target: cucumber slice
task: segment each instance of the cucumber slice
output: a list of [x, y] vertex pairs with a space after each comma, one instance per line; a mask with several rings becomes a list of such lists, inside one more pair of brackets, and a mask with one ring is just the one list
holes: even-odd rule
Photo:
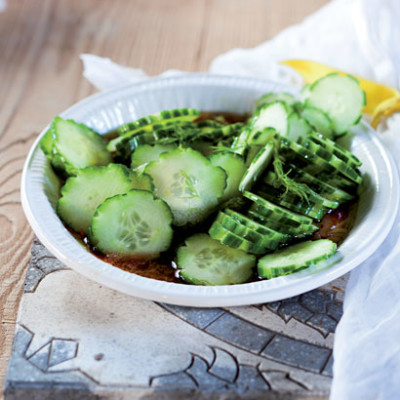
[[231, 248], [241, 250], [251, 254], [264, 254], [268, 251], [265, 246], [262, 246], [240, 236], [234, 233], [223, 227], [220, 223], [215, 221], [211, 226], [208, 233], [212, 238], [217, 240]]
[[253, 193], [247, 191], [242, 194], [250, 200], [261, 207], [265, 210], [262, 214], [267, 217], [272, 218], [278, 221], [278, 222], [294, 226], [307, 225], [313, 224], [313, 220], [311, 218], [295, 213], [277, 205]]
[[147, 174], [142, 172], [140, 174], [133, 171], [131, 173], [132, 189], [136, 189], [145, 190], [153, 192], [154, 190], [154, 186], [152, 178]]
[[159, 159], [160, 154], [167, 152], [176, 148], [176, 145], [171, 144], [169, 145], [164, 145], [157, 144], [153, 145], [143, 145], [136, 148], [131, 157], [131, 168], [139, 172], [144, 170], [144, 169], [149, 162], [154, 161]]
[[[60, 117], [55, 117], [51, 126], [51, 136], [53, 140], [50, 159], [53, 165], [59, 170], [64, 171], [67, 176], [76, 175], [79, 169], [89, 166], [103, 166], [109, 164], [112, 160], [110, 153], [106, 150], [106, 146], [104, 138], [85, 125], [76, 122], [72, 120], [66, 120]], [[42, 148], [49, 149], [50, 134], [47, 134]]]
[[317, 108], [308, 106], [303, 108], [301, 112], [301, 117], [305, 119], [317, 132], [329, 138], [333, 138], [334, 136], [332, 122], [326, 113]]
[[54, 140], [51, 128], [46, 131], [46, 132], [40, 141], [40, 145], [39, 143], [41, 149], [45, 155], [45, 156], [51, 160], [52, 156], [53, 140]]
[[248, 211], [248, 216], [254, 221], [264, 226], [286, 235], [287, 239], [283, 243], [288, 241], [289, 238], [301, 238], [310, 235], [319, 229], [316, 225], [298, 225], [286, 224], [272, 217], [268, 217], [263, 214], [264, 210], [258, 204], [253, 204]]
[[255, 105], [256, 109], [259, 108], [264, 105], [267, 104], [277, 101], [281, 101], [285, 103], [289, 106], [292, 106], [296, 101], [296, 100], [292, 94], [284, 92], [280, 93], [275, 93], [271, 92], [263, 95], [255, 101]]
[[314, 132], [310, 134], [309, 139], [313, 141], [326, 149], [345, 162], [349, 164], [355, 169], [356, 169], [362, 165], [362, 162], [353, 154], [349, 151], [332, 140], [329, 139], [320, 134]]
[[245, 126], [241, 131], [239, 135], [234, 139], [232, 145], [231, 144], [232, 151], [239, 155], [244, 156], [247, 150], [248, 146], [248, 141], [250, 133], [250, 129], [249, 126]]
[[328, 115], [332, 122], [333, 129], [335, 133], [340, 134], [347, 131], [353, 125], [357, 124], [361, 118], [362, 114], [362, 110], [366, 103], [365, 92], [360, 88], [359, 83], [356, 79], [348, 75], [342, 76], [337, 73], [333, 73], [325, 76], [313, 83], [310, 88], [310, 92], [305, 105], [320, 109]]
[[339, 172], [352, 181], [358, 185], [362, 183], [362, 177], [357, 170], [356, 170], [350, 165], [330, 152], [325, 148], [319, 145], [313, 141], [306, 139], [302, 138], [299, 140], [299, 144], [300, 144], [309, 151], [318, 156], [324, 159]]
[[189, 148], [180, 148], [161, 154], [158, 161], [153, 161], [146, 166], [145, 172], [149, 174], [153, 180], [155, 188], [155, 195], [165, 201], [171, 209], [174, 216], [174, 224], [180, 226], [184, 225], [188, 223], [193, 224], [199, 222], [205, 218], [217, 205], [224, 192], [226, 185], [226, 174], [222, 168], [213, 166], [209, 160], [198, 152]]
[[277, 133], [275, 129], [270, 127], [268, 127], [261, 130], [262, 131], [255, 132], [249, 140], [248, 144], [252, 146], [254, 145], [263, 146], [267, 144], [272, 138], [274, 138]]
[[338, 188], [334, 187], [319, 179], [311, 175], [293, 164], [288, 164], [290, 165], [285, 165], [285, 172], [288, 177], [299, 183], [305, 184], [312, 190], [317, 193], [321, 196], [331, 200], [343, 203], [354, 199], [354, 196]]
[[286, 138], [281, 138], [279, 153], [287, 162], [292, 162], [313, 176], [315, 176], [333, 186], [338, 187], [343, 190], [351, 192], [354, 191], [357, 186], [356, 184], [345, 177], [332, 165], [325, 159], [310, 151], [300, 144], [290, 141]]
[[80, 170], [76, 176], [68, 178], [65, 185], [61, 188], [61, 196], [57, 204], [57, 212], [63, 221], [75, 231], [87, 234], [91, 221], [93, 215], [97, 207], [107, 198], [114, 196], [118, 194], [125, 193], [134, 188], [136, 177], [127, 167], [117, 164], [110, 164], [105, 167], [88, 167]]
[[147, 116], [131, 122], [121, 125], [118, 129], [119, 134], [122, 136], [126, 135], [127, 133], [131, 134], [136, 131], [144, 129], [149, 130], [153, 130], [153, 125], [157, 124], [160, 125], [177, 121], [182, 122], [190, 122], [196, 120], [201, 115], [201, 111], [196, 109], [184, 108], [179, 109], [165, 110], [155, 114]]
[[268, 230], [268, 234], [261, 234], [250, 227], [238, 221], [234, 218], [220, 211], [215, 221], [231, 232], [260, 246], [271, 250], [275, 250], [281, 242], [285, 242], [286, 236], [278, 232], [273, 230], [266, 227], [266, 230]]
[[[311, 202], [317, 204], [321, 204], [322, 207], [326, 208], [335, 209], [339, 206], [339, 202], [332, 200], [330, 200], [322, 196], [318, 193], [312, 190], [308, 185], [304, 185], [304, 190], [307, 196], [306, 202]], [[271, 171], [264, 175], [263, 180], [266, 184], [271, 186], [278, 190], [282, 191], [284, 193], [292, 194], [292, 192], [289, 187], [289, 189], [285, 189], [280, 183], [275, 173]]]
[[211, 156], [210, 159], [212, 165], [223, 168], [226, 173], [227, 177], [226, 187], [222, 196], [220, 200], [222, 202], [239, 195], [238, 187], [246, 168], [243, 158], [236, 154], [231, 152], [226, 152], [222, 153], [218, 153]]
[[271, 185], [263, 184], [257, 194], [262, 197], [269, 201], [280, 205], [290, 210], [312, 218], [318, 220], [322, 218], [329, 209], [329, 208], [323, 206], [322, 202], [314, 202], [309, 199], [305, 200], [293, 193], [287, 192], [286, 194], [284, 190], [279, 190], [272, 186]]
[[173, 231], [171, 227], [172, 215], [170, 210], [164, 201], [154, 198], [151, 192], [139, 190], [132, 190], [124, 194], [119, 194], [104, 201], [97, 209], [93, 217], [89, 232], [89, 239], [91, 244], [104, 254], [112, 254], [120, 256], [143, 257], [149, 258], [158, 256], [160, 252], [166, 251], [169, 247], [173, 236]]
[[262, 235], [267, 235], [267, 236], [272, 234], [277, 237], [277, 234], [281, 235], [278, 239], [282, 242], [285, 242], [290, 239], [290, 236], [275, 229], [260, 223], [238, 212], [234, 211], [230, 209], [225, 209], [224, 211], [226, 215], [230, 216], [233, 220], [249, 228]]
[[296, 244], [267, 255], [259, 259], [257, 267], [259, 276], [263, 278], [269, 279], [280, 276], [289, 274], [306, 268], [328, 259], [330, 257], [335, 254], [337, 247], [335, 243], [327, 239], [323, 239], [315, 241], [307, 241]]
[[257, 181], [267, 167], [268, 167], [272, 160], [273, 156], [275, 141], [270, 141], [269, 143], [260, 149], [251, 162], [249, 167], [245, 172], [240, 182], [239, 187], [239, 191], [243, 192], [249, 190]]
[[288, 120], [288, 124], [289, 124], [287, 137], [292, 140], [296, 142], [300, 137], [304, 137], [308, 135], [312, 130], [312, 129], [308, 122], [304, 119], [300, 117], [299, 116], [296, 112], [293, 112], [289, 115]]
[[268, 127], [273, 128], [282, 136], [287, 136], [288, 132], [288, 118], [290, 111], [288, 107], [284, 102], [280, 101], [276, 101], [271, 103], [266, 104], [259, 108], [250, 121], [250, 130], [249, 141], [251, 141], [253, 135], [257, 132], [263, 129]]
[[197, 234], [185, 240], [185, 246], [178, 248], [177, 255], [177, 264], [182, 278], [189, 283], [200, 285], [227, 285], [244, 283], [250, 280], [253, 274], [253, 269], [256, 263], [256, 257], [245, 253], [245, 252], [228, 247], [213, 239], [206, 234]]

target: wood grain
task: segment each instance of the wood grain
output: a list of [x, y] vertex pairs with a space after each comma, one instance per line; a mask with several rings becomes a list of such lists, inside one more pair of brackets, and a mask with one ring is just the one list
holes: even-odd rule
[[219, 54], [235, 47], [252, 47], [272, 37], [283, 28], [300, 20], [327, 2], [327, 0], [203, 0], [63, 0], [9, 0], [7, 9], [0, 16], [0, 252], [1, 256], [0, 279], [0, 384], [3, 380], [12, 341], [18, 305], [22, 290], [25, 271], [30, 259], [30, 248], [33, 235], [23, 215], [19, 198], [19, 187], [23, 163], [29, 149], [38, 134], [55, 115], [78, 100], [92, 93], [94, 89], [82, 78], [79, 54], [87, 52], [112, 58], [116, 62], [144, 69], [151, 74], [157, 74], [170, 68], [192, 71], [207, 70], [210, 61]]

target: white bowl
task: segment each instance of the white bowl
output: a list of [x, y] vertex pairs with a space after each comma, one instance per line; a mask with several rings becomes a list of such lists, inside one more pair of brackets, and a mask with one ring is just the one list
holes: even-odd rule
[[[360, 199], [355, 226], [339, 250], [337, 257], [327, 263], [284, 277], [238, 285], [212, 287], [187, 285], [154, 280], [126, 272], [100, 260], [88, 252], [65, 228], [53, 209], [58, 196], [59, 183], [38, 146], [39, 141], [47, 128], [43, 130], [30, 151], [23, 171], [21, 194], [24, 211], [36, 235], [49, 250], [61, 261], [85, 276], [104, 285], [133, 296], [180, 305], [206, 307], [243, 305], [274, 301], [300, 294], [322, 285], [346, 273], [358, 265], [375, 251], [387, 235], [394, 221], [399, 198], [398, 177], [392, 159], [385, 150], [375, 132], [367, 124], [363, 123], [354, 128], [349, 144], [351, 149], [363, 162], [361, 169], [365, 179], [360, 195]], [[296, 89], [271, 82], [246, 78], [195, 74], [178, 77], [152, 80], [92, 96], [80, 102], [61, 114], [65, 118], [71, 118], [88, 125], [101, 133], [105, 133], [128, 121], [165, 109], [191, 107], [207, 111], [216, 111], [242, 113], [250, 111], [256, 98], [265, 93], [284, 91], [298, 94]]]

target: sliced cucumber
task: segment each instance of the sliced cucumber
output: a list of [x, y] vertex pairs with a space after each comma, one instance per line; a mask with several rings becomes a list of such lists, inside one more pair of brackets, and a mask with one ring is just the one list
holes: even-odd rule
[[122, 137], [128, 133], [131, 134], [136, 131], [143, 129], [149, 130], [153, 129], [153, 125], [156, 124], [160, 125], [168, 123], [177, 121], [181, 122], [194, 121], [200, 116], [201, 112], [198, 109], [182, 108], [180, 109], [165, 110], [155, 114], [147, 116], [120, 126], [118, 129], [118, 131]]
[[135, 187], [136, 176], [125, 166], [117, 164], [110, 164], [105, 167], [88, 167], [80, 170], [76, 176], [68, 178], [65, 185], [61, 188], [61, 196], [57, 204], [57, 212], [63, 221], [75, 231], [87, 234], [91, 221], [93, 215], [97, 207], [107, 198], [123, 193], [127, 192]]
[[288, 224], [281, 222], [276, 218], [263, 215], [264, 209], [257, 204], [253, 204], [250, 208], [247, 213], [249, 218], [265, 227], [272, 229], [287, 236], [287, 239], [283, 242], [287, 242], [289, 238], [301, 238], [310, 235], [319, 229], [316, 225], [300, 225]]
[[308, 106], [303, 108], [301, 112], [301, 117], [305, 119], [317, 132], [329, 138], [333, 138], [334, 136], [332, 122], [326, 113], [315, 107]]
[[196, 223], [204, 219], [217, 206], [219, 199], [223, 196], [226, 185], [226, 174], [222, 168], [213, 166], [209, 160], [198, 152], [189, 148], [180, 148], [161, 154], [159, 160], [149, 163], [145, 169], [145, 173], [148, 173], [152, 177], [155, 188], [155, 195], [165, 201], [171, 209], [174, 216], [174, 224], [180, 226], [190, 223]]
[[345, 162], [349, 164], [355, 169], [356, 169], [362, 165], [362, 162], [352, 153], [332, 140], [329, 139], [320, 134], [313, 132], [308, 138], [321, 146], [325, 148], [332, 153]]
[[[317, 204], [321, 204], [322, 207], [326, 208], [335, 209], [339, 206], [339, 202], [324, 197], [310, 188], [308, 185], [303, 185], [304, 190], [307, 197], [306, 202], [311, 202]], [[292, 193], [291, 188], [287, 189], [283, 187], [280, 183], [275, 173], [271, 171], [267, 171], [269, 172], [264, 175], [263, 180], [266, 184], [274, 187], [275, 189], [280, 190], [285, 193]], [[294, 195], [297, 193], [293, 193]]]
[[347, 131], [353, 125], [360, 121], [362, 114], [362, 110], [366, 103], [365, 92], [361, 89], [357, 80], [349, 75], [343, 76], [336, 73], [332, 73], [318, 80], [311, 85], [306, 103], [307, 106], [315, 107], [321, 110], [327, 114], [331, 120], [334, 132], [340, 134]]
[[322, 218], [329, 209], [329, 208], [323, 206], [322, 202], [316, 202], [309, 200], [311, 199], [305, 200], [293, 193], [287, 192], [283, 190], [279, 190], [274, 187], [266, 184], [261, 186], [260, 190], [257, 193], [258, 195], [271, 202], [278, 204], [295, 212], [312, 218], [318, 220]]
[[51, 128], [46, 131], [40, 142], [40, 147], [43, 152], [47, 158], [51, 160], [52, 156], [53, 140], [54, 140]]
[[202, 285], [227, 285], [244, 283], [250, 280], [253, 274], [253, 269], [256, 263], [255, 256], [247, 254], [240, 250], [233, 249], [222, 244], [218, 241], [205, 234], [197, 234], [185, 240], [185, 246], [178, 248], [177, 255], [177, 264], [180, 270], [181, 277], [186, 281], [193, 284]]
[[287, 138], [281, 138], [281, 143], [279, 153], [286, 161], [293, 163], [312, 175], [315, 176], [331, 185], [346, 191], [353, 192], [357, 185], [344, 176], [332, 165], [325, 159], [310, 151], [300, 144], [287, 140]]
[[299, 140], [299, 144], [300, 144], [309, 151], [318, 156], [324, 159], [339, 172], [352, 181], [358, 185], [362, 183], [362, 177], [357, 170], [356, 170], [350, 165], [341, 159], [337, 157], [332, 153], [312, 140], [302, 138]]
[[160, 154], [167, 152], [176, 148], [177, 146], [172, 144], [168, 145], [163, 145], [158, 144], [154, 145], [143, 145], [136, 148], [131, 157], [131, 168], [141, 172], [146, 166], [149, 162], [154, 161], [159, 159]]
[[234, 249], [239, 249], [251, 254], [258, 254], [258, 255], [267, 253], [268, 251], [265, 246], [260, 245], [253, 242], [238, 235], [223, 227], [220, 223], [215, 221], [211, 226], [209, 230], [209, 234], [212, 238], [217, 240], [226, 245]]
[[282, 101], [288, 105], [288, 106], [292, 106], [296, 101], [295, 97], [292, 94], [283, 92], [281, 93], [275, 93], [271, 92], [263, 95], [255, 101], [255, 107], [258, 108], [266, 104], [268, 104], [277, 101]]
[[336, 187], [334, 187], [323, 181], [311, 175], [293, 164], [290, 164], [285, 166], [285, 171], [288, 177], [298, 182], [306, 185], [315, 192], [319, 194], [319, 195], [328, 199], [342, 203], [352, 200], [354, 196]]
[[67, 176], [76, 175], [79, 169], [89, 166], [103, 166], [109, 164], [112, 160], [110, 153], [106, 150], [106, 146], [104, 138], [85, 125], [76, 122], [72, 120], [66, 120], [60, 117], [55, 117], [51, 126], [51, 135], [46, 133], [42, 149], [50, 150], [50, 138], [53, 140], [51, 148], [51, 155], [47, 154], [54, 166], [59, 170], [64, 171]]
[[245, 172], [240, 182], [239, 186], [239, 190], [242, 192], [252, 189], [250, 188], [256, 183], [258, 179], [269, 165], [271, 162], [273, 157], [275, 142], [271, 140], [269, 143], [260, 149], [251, 162], [249, 167]]
[[292, 140], [296, 142], [300, 137], [304, 137], [308, 135], [312, 130], [312, 129], [308, 122], [304, 119], [300, 117], [299, 116], [296, 112], [293, 112], [289, 115], [288, 120], [288, 124], [289, 124], [287, 137]]
[[226, 187], [222, 196], [220, 200], [222, 202], [239, 195], [238, 187], [246, 168], [243, 158], [236, 154], [231, 152], [224, 152], [212, 155], [210, 158], [212, 165], [223, 168], [227, 175]]
[[247, 191], [243, 193], [245, 197], [257, 204], [264, 209], [263, 215], [274, 219], [281, 223], [295, 226], [304, 225], [309, 225], [313, 224], [313, 220], [311, 218], [295, 213], [277, 205], [253, 193]]
[[249, 141], [251, 141], [254, 134], [268, 127], [273, 128], [282, 136], [287, 136], [288, 132], [288, 117], [290, 113], [290, 109], [284, 102], [280, 101], [274, 101], [274, 102], [266, 104], [259, 108], [250, 121], [250, 130]]
[[173, 231], [171, 227], [172, 215], [170, 210], [164, 201], [154, 198], [151, 192], [139, 190], [132, 190], [124, 194], [117, 195], [106, 200], [98, 207], [93, 217], [89, 232], [90, 243], [102, 253], [123, 256], [132, 256], [149, 258], [158, 256], [160, 252], [166, 251], [169, 247], [173, 236]]
[[230, 216], [232, 219], [262, 235], [269, 235], [274, 234], [272, 235], [280, 234], [279, 241], [286, 242], [291, 237], [286, 234], [258, 222], [253, 219], [238, 212], [230, 209], [225, 209], [224, 211], [226, 215]]
[[323, 239], [315, 241], [307, 241], [296, 244], [267, 255], [259, 259], [257, 268], [260, 277], [270, 279], [276, 277], [293, 273], [316, 264], [327, 259], [336, 253], [337, 246], [335, 243], [327, 239]]
[[252, 229], [248, 224], [244, 224], [240, 222], [236, 219], [231, 216], [220, 211], [215, 221], [231, 232], [260, 246], [271, 250], [275, 250], [279, 244], [285, 241], [286, 236], [278, 232], [273, 230], [266, 227], [269, 233], [261, 235], [260, 233]]

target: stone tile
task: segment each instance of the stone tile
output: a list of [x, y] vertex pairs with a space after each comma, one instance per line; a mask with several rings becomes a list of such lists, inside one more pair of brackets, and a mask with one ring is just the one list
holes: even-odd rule
[[319, 290], [315, 290], [301, 295], [300, 300], [301, 304], [306, 308], [311, 311], [315, 313], [325, 313], [328, 303], [333, 303], [333, 295], [330, 293], [326, 293]]
[[302, 322], [306, 322], [313, 314], [310, 310], [308, 310], [303, 306], [299, 302], [291, 300], [284, 300], [281, 305], [279, 309], [278, 314], [287, 321], [288, 320], [293, 317]]
[[338, 323], [343, 313], [343, 304], [338, 302], [336, 303], [332, 303], [328, 304], [327, 313], [330, 316]]
[[331, 355], [323, 371], [323, 374], [330, 376], [333, 376], [333, 355]]
[[203, 329], [211, 323], [224, 313], [224, 311], [220, 309], [204, 308], [198, 308], [177, 306], [175, 305], [161, 304], [162, 307], [173, 312], [175, 314], [179, 316], [186, 321], [192, 324], [201, 329]]
[[261, 351], [269, 340], [273, 337], [274, 333], [265, 329], [245, 321], [231, 314], [227, 313], [219, 318], [208, 327], [206, 329], [207, 332], [217, 336], [226, 341], [252, 352], [257, 352]]
[[64, 362], [72, 359], [76, 357], [78, 350], [78, 343], [72, 340], [53, 339], [51, 343], [51, 351], [49, 357], [49, 363], [48, 361], [49, 368]]
[[263, 377], [256, 367], [245, 365], [241, 365], [237, 382], [237, 386], [240, 391], [245, 391], [250, 389], [255, 390], [263, 390], [265, 391], [270, 389], [269, 385]]
[[316, 329], [317, 329], [325, 336], [326, 336], [330, 333], [334, 333], [337, 325], [337, 322], [329, 316], [325, 314], [315, 314], [309, 319], [308, 324]]
[[303, 342], [279, 335], [276, 335], [262, 352], [261, 354], [283, 362], [293, 365], [297, 367], [316, 372], [320, 372], [324, 366], [331, 352], [331, 350]]
[[210, 369], [209, 370], [210, 373], [225, 381], [233, 383], [236, 379], [238, 375], [239, 364], [235, 357], [231, 354], [224, 350], [216, 348], [218, 349], [214, 349], [214, 359]]

